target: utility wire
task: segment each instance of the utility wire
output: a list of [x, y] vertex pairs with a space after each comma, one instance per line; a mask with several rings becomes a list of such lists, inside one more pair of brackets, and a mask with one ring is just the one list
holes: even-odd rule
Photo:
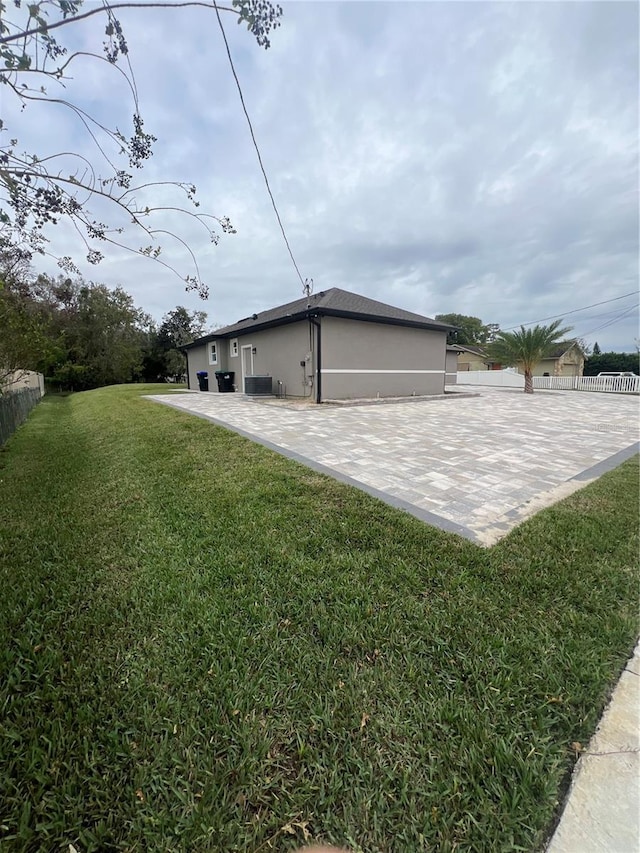
[[638, 291], [635, 290], [631, 292], [615, 298], [603, 301], [577, 309], [559, 314], [546, 317], [538, 320], [516, 325], [516, 326], [508, 328], [502, 331], [510, 331], [525, 326], [533, 325], [548, 320], [560, 318], [571, 314], [580, 312], [588, 309], [620, 300], [628, 297], [637, 295]]
[[231, 69], [236, 83], [242, 106], [250, 131], [251, 136], [270, 199], [292, 262], [301, 283], [304, 288], [305, 283], [299, 270], [286, 235], [285, 230], [272, 193], [256, 139], [251, 121], [246, 107], [240, 82], [235, 69], [228, 42], [221, 18], [216, 0], [212, 0], [216, 13], [219, 26], [224, 42]]
[[579, 336], [581, 337], [587, 337], [601, 330], [617, 323], [624, 319], [628, 315], [639, 308], [640, 304], [636, 304], [625, 310], [620, 314], [604, 323], [599, 325], [587, 332]]
[[590, 313], [584, 318], [574, 318], [574, 322], [579, 324], [582, 323], [586, 323], [598, 321], [605, 322], [616, 317], [622, 309], [617, 305], [615, 310], [611, 310], [601, 313], [592, 314]]

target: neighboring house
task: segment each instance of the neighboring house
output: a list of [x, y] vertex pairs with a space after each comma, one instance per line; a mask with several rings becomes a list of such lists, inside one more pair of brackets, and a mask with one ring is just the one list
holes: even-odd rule
[[1, 385], [0, 392], [4, 392], [15, 391], [24, 388], [33, 388], [39, 390], [41, 396], [45, 393], [44, 383], [44, 376], [40, 373], [24, 370], [19, 370], [7, 375], [0, 381]]
[[189, 388], [198, 389], [197, 372], [207, 371], [210, 391], [217, 391], [215, 371], [234, 371], [233, 386], [236, 391], [251, 392], [260, 376], [263, 390], [283, 396], [312, 399], [319, 403], [323, 400], [441, 394], [444, 390], [446, 365], [446, 336], [452, 327], [422, 316], [335, 287], [254, 315], [198, 339], [184, 348], [187, 355]]
[[[550, 355], [545, 359], [537, 363], [533, 371], [533, 376], [579, 377], [583, 375], [585, 358], [584, 353], [578, 344], [572, 341], [558, 343]], [[523, 370], [519, 367], [519, 372], [523, 374]]]
[[[576, 342], [569, 341], [559, 343], [548, 357], [540, 361], [533, 370], [533, 376], [582, 376], [584, 367], [584, 353]], [[502, 370], [504, 365], [491, 361], [481, 347], [466, 345], [451, 344], [448, 349], [458, 351], [458, 371], [473, 371]], [[517, 367], [520, 373], [524, 372], [521, 367]]]
[[457, 369], [462, 372], [471, 371], [502, 370], [502, 364], [490, 360], [480, 346], [452, 344], [448, 348], [457, 352]]

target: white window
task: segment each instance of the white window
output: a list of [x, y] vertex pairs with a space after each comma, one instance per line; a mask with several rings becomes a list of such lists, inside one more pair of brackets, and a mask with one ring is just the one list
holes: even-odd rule
[[230, 356], [233, 357], [237, 357], [239, 352], [238, 347], [238, 340], [236, 339], [231, 339], [230, 342]]
[[218, 363], [217, 350], [217, 342], [212, 342], [209, 346], [209, 365], [215, 365]]

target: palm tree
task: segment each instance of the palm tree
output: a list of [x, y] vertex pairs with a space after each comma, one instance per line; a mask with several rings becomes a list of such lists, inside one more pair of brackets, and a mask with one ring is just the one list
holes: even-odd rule
[[571, 327], [559, 328], [563, 320], [558, 320], [547, 326], [537, 325], [533, 328], [527, 329], [522, 325], [518, 331], [508, 332], [499, 332], [495, 340], [486, 348], [489, 357], [493, 360], [509, 366], [516, 365], [522, 367], [525, 378], [525, 393], [533, 393], [533, 370], [535, 365], [544, 358], [549, 356], [552, 351], [571, 330]]

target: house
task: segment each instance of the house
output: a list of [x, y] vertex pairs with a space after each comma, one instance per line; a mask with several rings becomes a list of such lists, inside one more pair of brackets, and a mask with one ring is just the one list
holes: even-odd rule
[[[583, 350], [574, 340], [557, 343], [548, 357], [537, 363], [533, 370], [533, 376], [579, 377], [583, 375], [585, 358]], [[519, 373], [525, 372], [519, 366]]]
[[44, 377], [41, 373], [27, 370], [17, 370], [0, 376], [0, 393], [19, 390], [26, 388], [30, 388], [39, 390], [41, 396], [45, 394]]
[[[574, 341], [568, 341], [557, 344], [548, 357], [538, 362], [533, 371], [533, 376], [582, 376], [584, 367], [584, 353], [578, 344]], [[480, 346], [450, 344], [448, 349], [458, 351], [458, 372], [469, 371], [503, 370], [503, 365], [497, 362], [492, 362]], [[518, 372], [523, 373], [522, 367], [518, 365]]]
[[479, 370], [483, 371], [488, 370], [502, 370], [502, 364], [491, 361], [481, 347], [469, 345], [450, 344], [449, 349], [457, 352], [457, 370], [464, 372], [472, 370], [475, 371]]
[[246, 393], [273, 393], [282, 396], [312, 399], [320, 404], [323, 400], [441, 394], [445, 383], [447, 336], [452, 327], [429, 318], [337, 288], [332, 288], [250, 316], [203, 337], [186, 346], [189, 388], [198, 389], [197, 372], [208, 371], [209, 390], [217, 391], [215, 372], [227, 371], [229, 389]]

